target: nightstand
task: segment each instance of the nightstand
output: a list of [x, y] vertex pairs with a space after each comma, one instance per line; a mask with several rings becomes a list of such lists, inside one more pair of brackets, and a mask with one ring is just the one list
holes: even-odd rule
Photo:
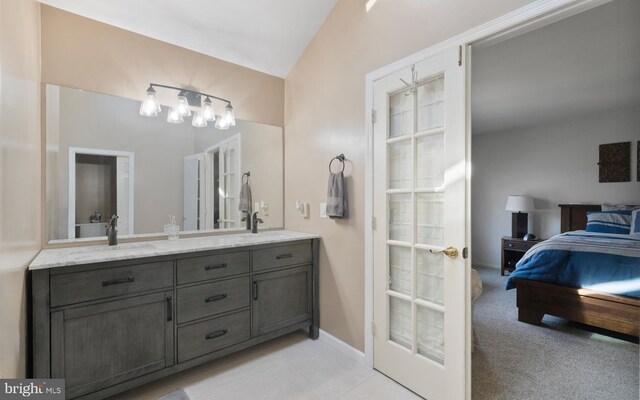
[[524, 255], [526, 251], [527, 251], [536, 244], [545, 240], [543, 239], [538, 239], [526, 241], [522, 239], [509, 237], [506, 236], [501, 238], [501, 275], [504, 275], [506, 270], [510, 272], [514, 270], [517, 263]]

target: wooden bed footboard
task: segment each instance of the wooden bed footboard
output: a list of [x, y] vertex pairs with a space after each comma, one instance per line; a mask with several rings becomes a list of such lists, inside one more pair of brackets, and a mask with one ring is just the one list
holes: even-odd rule
[[591, 290], [574, 288], [548, 283], [523, 279], [515, 279], [517, 294], [518, 320], [527, 323], [539, 325], [544, 315], [547, 314], [629, 335], [640, 336], [640, 299], [624, 296], [596, 292]]

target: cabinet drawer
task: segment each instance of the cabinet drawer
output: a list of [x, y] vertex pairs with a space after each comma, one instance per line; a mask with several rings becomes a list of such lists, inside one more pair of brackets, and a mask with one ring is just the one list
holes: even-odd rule
[[514, 250], [526, 252], [528, 250], [536, 243], [532, 242], [529, 242], [513, 241], [505, 240], [503, 244], [504, 249], [507, 250]]
[[310, 244], [296, 244], [298, 245], [282, 246], [253, 251], [253, 270], [258, 271], [297, 264], [308, 263], [312, 261], [312, 253]]
[[178, 289], [177, 296], [177, 309], [178, 323], [181, 323], [249, 306], [250, 304], [250, 281], [248, 276], [234, 279]]
[[187, 326], [178, 328], [178, 362], [183, 362], [191, 359], [250, 339], [250, 310], [240, 312]]
[[204, 280], [220, 278], [249, 272], [249, 252], [238, 252], [216, 255], [199, 257], [186, 259], [177, 260], [177, 283], [182, 284], [201, 281]]
[[50, 283], [51, 303], [52, 307], [127, 294], [149, 290], [173, 287], [173, 261], [161, 262], [135, 265], [52, 275]]

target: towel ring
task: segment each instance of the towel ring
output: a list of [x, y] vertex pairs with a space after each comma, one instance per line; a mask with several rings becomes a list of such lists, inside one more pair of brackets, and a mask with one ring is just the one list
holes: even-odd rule
[[[242, 175], [241, 182], [244, 184], [249, 182], [250, 172], [247, 172]], [[246, 182], [244, 180], [245, 176], [247, 178]]]
[[332, 172], [331, 167], [333, 161], [337, 160], [341, 162], [342, 164], [342, 168], [341, 172], [344, 172], [345, 166], [344, 162], [345, 158], [344, 154], [340, 154], [331, 159], [331, 160], [329, 164], [329, 170], [330, 174]]

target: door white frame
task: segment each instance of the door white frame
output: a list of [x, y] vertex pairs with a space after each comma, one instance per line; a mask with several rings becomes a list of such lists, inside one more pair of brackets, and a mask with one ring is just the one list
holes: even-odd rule
[[128, 229], [129, 235], [134, 235], [134, 159], [136, 155], [132, 152], [87, 148], [69, 147], [68, 170], [69, 170], [68, 211], [68, 238], [71, 239], [75, 238], [75, 227], [76, 215], [75, 211], [76, 203], [76, 155], [81, 154], [106, 156], [127, 157], [129, 160], [129, 193], [128, 206], [129, 218]]
[[[538, 0], [532, 3], [458, 35], [371, 72], [365, 76], [365, 229], [365, 350], [365, 365], [373, 369], [373, 265], [373, 230], [375, 226], [373, 215], [373, 164], [373, 94], [374, 82], [390, 74], [424, 60], [448, 48], [455, 46], [464, 46], [463, 58], [467, 80], [467, 99], [466, 128], [468, 159], [470, 160], [471, 151], [470, 84], [471, 80], [470, 57], [470, 45], [488, 39], [504, 40], [513, 35], [522, 33], [612, 1], [613, 0]], [[470, 163], [469, 161], [467, 175], [467, 190], [466, 213], [469, 217], [467, 223], [467, 247], [471, 247], [470, 210], [471, 193], [470, 178]], [[466, 350], [465, 368], [466, 372], [466, 398], [471, 399], [471, 348]], [[467, 343], [471, 343], [471, 305], [469, 300], [466, 312], [467, 327], [466, 332]], [[466, 292], [470, 294], [470, 282], [466, 282]]]
[[[206, 152], [189, 155], [184, 157], [184, 161], [191, 160], [196, 160], [199, 162], [198, 165], [199, 177], [198, 181], [199, 193], [200, 198], [199, 199], [198, 217], [197, 230], [205, 230], [204, 226], [200, 226], [205, 222], [205, 210], [206, 206], [205, 202], [206, 192], [205, 194], [206, 166]], [[186, 216], [183, 220], [183, 229], [186, 231], [184, 224]], [[187, 213], [183, 212], [183, 216]], [[187, 204], [183, 204], [183, 207]]]

